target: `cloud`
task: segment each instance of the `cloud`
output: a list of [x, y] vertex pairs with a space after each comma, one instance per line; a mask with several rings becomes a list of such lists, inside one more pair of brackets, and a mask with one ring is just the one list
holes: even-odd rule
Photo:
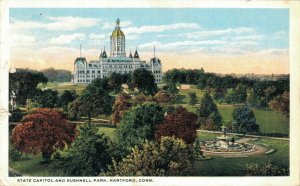
[[89, 39], [94, 40], [101, 40], [106, 39], [109, 37], [105, 34], [97, 34], [93, 33], [89, 35]]
[[193, 32], [185, 34], [187, 38], [191, 39], [195, 39], [211, 37], [220, 36], [229, 35], [233, 35], [247, 34], [255, 32], [253, 28], [244, 27], [240, 27], [238, 28], [232, 28], [216, 30], [208, 30]]
[[200, 27], [198, 24], [194, 23], [177, 23], [175, 24], [163, 25], [159, 25], [136, 27], [129, 27], [124, 29], [124, 32], [127, 34], [133, 33], [136, 34], [148, 33], [155, 32], [162, 32], [170, 30], [187, 29], [199, 29]]
[[257, 41], [261, 40], [266, 36], [262, 35], [248, 35], [246, 36], [237, 36], [232, 38], [233, 40], [240, 41], [244, 41], [246, 40]]
[[62, 30], [66, 31], [70, 31], [85, 27], [91, 27], [100, 24], [100, 20], [95, 18], [91, 18], [75, 17], [69, 16], [67, 17], [46, 17], [45, 19], [50, 22], [45, 23], [30, 21], [22, 21], [14, 19], [12, 19], [12, 23], [10, 24], [10, 28], [14, 30], [20, 30], [39, 29], [43, 29], [57, 31]]
[[69, 44], [73, 42], [73, 41], [80, 40], [84, 40], [86, 38], [85, 34], [79, 33], [73, 33], [75, 34], [65, 35], [59, 35], [61, 36], [51, 38], [49, 41], [50, 44], [55, 44], [60, 45]]
[[287, 55], [289, 54], [289, 50], [284, 48], [282, 49], [275, 48], [271, 48], [271, 49], [262, 50], [258, 52], [257, 53], [257, 54], [262, 55]]
[[36, 38], [33, 36], [26, 35], [20, 34], [12, 34], [10, 41], [10, 45], [14, 47], [17, 46], [19, 47], [24, 46], [29, 46], [36, 42]]
[[162, 43], [158, 41], [156, 41], [139, 45], [139, 48], [142, 48], [147, 50], [152, 49], [155, 45], [158, 49], [159, 50], [172, 50], [182, 48], [180, 49], [185, 48], [185, 51], [188, 51], [191, 47], [200, 46], [209, 46], [220, 45], [224, 45], [228, 42], [219, 40], [212, 40], [198, 41], [186, 40], [188, 41], [183, 41], [166, 43]]

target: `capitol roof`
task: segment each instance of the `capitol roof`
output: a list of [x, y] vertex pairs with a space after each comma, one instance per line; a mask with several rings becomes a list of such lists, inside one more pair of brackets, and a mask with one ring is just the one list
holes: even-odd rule
[[111, 36], [114, 37], [125, 37], [124, 33], [123, 32], [120, 28], [122, 28], [120, 26], [120, 22], [119, 17], [116, 21], [116, 26], [114, 31], [113, 31]]

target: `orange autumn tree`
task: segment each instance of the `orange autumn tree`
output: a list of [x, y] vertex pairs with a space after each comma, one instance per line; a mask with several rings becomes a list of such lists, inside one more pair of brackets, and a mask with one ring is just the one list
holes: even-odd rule
[[123, 93], [118, 96], [117, 97], [113, 106], [113, 112], [111, 121], [115, 126], [120, 121], [125, 113], [126, 112], [129, 110], [132, 105], [130, 101], [131, 97], [131, 96], [125, 93]]
[[43, 108], [39, 108], [33, 110], [30, 114], [26, 115], [22, 120], [20, 124], [15, 127], [12, 133], [12, 137], [13, 143], [16, 149], [22, 152], [27, 153], [31, 153], [35, 154], [42, 153], [43, 159], [47, 161], [56, 150], [60, 149], [64, 149], [66, 146], [71, 144], [74, 140], [76, 136], [77, 130], [75, 125], [69, 122], [61, 111], [54, 109]]
[[155, 137], [158, 141], [162, 136], [174, 136], [181, 139], [187, 143], [188, 144], [193, 144], [195, 140], [196, 136], [196, 130], [197, 128], [196, 123], [197, 119], [197, 115], [191, 112], [189, 112], [184, 108], [180, 106], [173, 112], [165, 116], [164, 121], [164, 122], [160, 124], [157, 128], [155, 132]]

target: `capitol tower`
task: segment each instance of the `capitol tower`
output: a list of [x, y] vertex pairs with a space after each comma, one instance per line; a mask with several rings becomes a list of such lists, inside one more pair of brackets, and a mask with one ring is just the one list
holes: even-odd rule
[[86, 84], [92, 82], [96, 78], [108, 78], [111, 74], [115, 73], [122, 74], [129, 74], [133, 73], [137, 69], [145, 69], [152, 72], [156, 83], [162, 83], [162, 64], [160, 59], [155, 56], [155, 48], [153, 58], [148, 62], [141, 60], [137, 48], [133, 54], [130, 51], [128, 56], [126, 56], [125, 47], [125, 35], [121, 29], [120, 25], [120, 21], [119, 17], [116, 21], [116, 25], [110, 36], [110, 56], [108, 56], [105, 50], [105, 46], [101, 51], [99, 56], [99, 60], [95, 60], [88, 62], [85, 57], [79, 57], [75, 59], [74, 66], [74, 70], [72, 76], [72, 82], [75, 84]]
[[113, 57], [126, 57], [125, 46], [125, 36], [120, 26], [120, 22], [119, 18], [116, 20], [116, 24], [115, 29], [112, 33], [110, 37], [110, 45], [111, 49], [110, 56]]

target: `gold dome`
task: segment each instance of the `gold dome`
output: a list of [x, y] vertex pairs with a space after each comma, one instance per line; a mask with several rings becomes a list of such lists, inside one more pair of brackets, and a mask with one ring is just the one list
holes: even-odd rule
[[125, 36], [121, 29], [119, 28], [121, 28], [120, 25], [120, 20], [118, 17], [116, 21], [116, 26], [114, 31], [112, 33], [112, 37], [124, 37]]
[[112, 37], [124, 37], [125, 36], [121, 29], [115, 29], [112, 33]]

